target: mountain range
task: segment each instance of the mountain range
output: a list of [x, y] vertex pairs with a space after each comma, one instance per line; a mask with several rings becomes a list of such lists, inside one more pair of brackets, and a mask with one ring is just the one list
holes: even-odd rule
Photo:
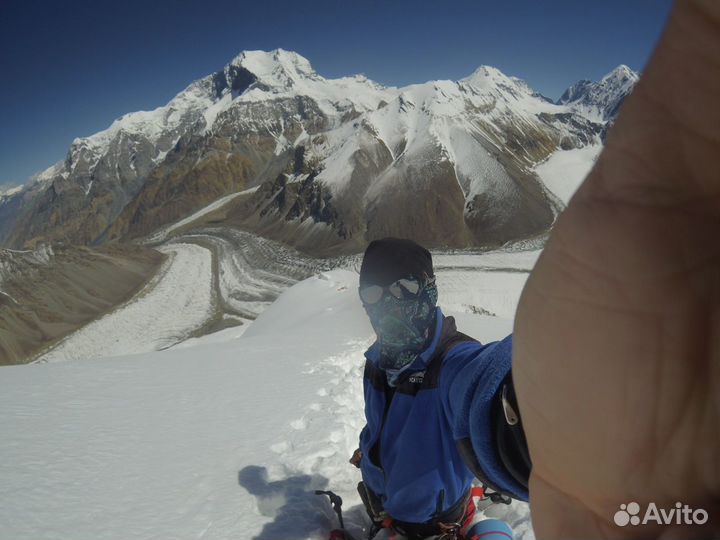
[[317, 73], [308, 60], [293, 51], [244, 51], [220, 70], [190, 84], [162, 108], [125, 114], [100, 133], [73, 140], [65, 159], [32, 178], [21, 188], [0, 195], [0, 246], [31, 249], [39, 243], [57, 241], [87, 245], [142, 240], [229, 194], [239, 193], [211, 215], [213, 221], [260, 234], [317, 255], [358, 252], [372, 239], [388, 235], [409, 236], [432, 247], [493, 246], [541, 234], [549, 229], [563, 204], [533, 170], [555, 152], [601, 144], [621, 105], [639, 78], [637, 73], [621, 65], [597, 82], [582, 81], [570, 87], [556, 103], [537, 93], [523, 81], [484, 65], [464, 79], [431, 81], [397, 88], [380, 85], [361, 75], [328, 80]]

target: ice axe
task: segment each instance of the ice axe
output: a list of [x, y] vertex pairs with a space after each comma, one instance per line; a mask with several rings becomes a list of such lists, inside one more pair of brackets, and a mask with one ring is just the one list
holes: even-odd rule
[[326, 495], [330, 498], [331, 505], [338, 517], [340, 528], [330, 531], [330, 540], [355, 540], [353, 536], [345, 529], [342, 513], [342, 498], [333, 492], [331, 491], [316, 490], [315, 495]]
[[341, 529], [345, 529], [342, 514], [342, 498], [331, 491], [315, 490], [315, 495], [326, 495], [330, 498], [331, 505], [338, 517]]

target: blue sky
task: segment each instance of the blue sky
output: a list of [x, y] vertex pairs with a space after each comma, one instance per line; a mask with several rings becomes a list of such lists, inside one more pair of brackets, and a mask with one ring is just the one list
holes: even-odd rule
[[555, 100], [568, 85], [583, 78], [596, 80], [622, 62], [637, 70], [643, 70], [672, 5], [669, 0], [575, 1], [533, 0], [464, 1], [350, 0], [287, 2], [268, 0], [249, 3], [236, 0], [192, 1], [188, 0], [58, 1], [3, 0], [0, 9], [0, 183], [22, 183], [30, 175], [64, 158], [72, 139], [98, 132], [124, 113], [159, 107], [194, 80], [216, 71], [242, 50], [282, 48], [299, 52], [326, 78], [361, 73], [381, 83], [396, 86], [436, 79], [458, 79], [471, 73], [478, 66], [486, 63], [527, 81], [534, 89]]

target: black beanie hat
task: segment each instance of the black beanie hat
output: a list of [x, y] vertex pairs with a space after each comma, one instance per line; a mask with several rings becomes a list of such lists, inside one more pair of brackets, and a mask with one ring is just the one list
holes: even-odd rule
[[365, 251], [361, 266], [359, 284], [387, 285], [410, 274], [419, 279], [423, 279], [423, 273], [428, 277], [434, 276], [431, 253], [426, 249], [410, 239], [388, 237], [371, 241]]

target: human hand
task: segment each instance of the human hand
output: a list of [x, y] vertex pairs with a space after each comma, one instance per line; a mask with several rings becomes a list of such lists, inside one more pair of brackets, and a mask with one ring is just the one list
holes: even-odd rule
[[[559, 218], [520, 298], [513, 337], [513, 377], [533, 465], [530, 481], [530, 503], [537, 538], [704, 538], [720, 534], [720, 2], [713, 0], [685, 0], [677, 3], [657, 48], [632, 95], [627, 100], [597, 164]], [[679, 502], [708, 512], [707, 525], [616, 525], [612, 518], [622, 504], [633, 501], [669, 510]]]
[[354, 451], [354, 452], [352, 456], [349, 460], [349, 462], [353, 465], [358, 468], [360, 467], [360, 462], [362, 458], [362, 452], [359, 448]]

